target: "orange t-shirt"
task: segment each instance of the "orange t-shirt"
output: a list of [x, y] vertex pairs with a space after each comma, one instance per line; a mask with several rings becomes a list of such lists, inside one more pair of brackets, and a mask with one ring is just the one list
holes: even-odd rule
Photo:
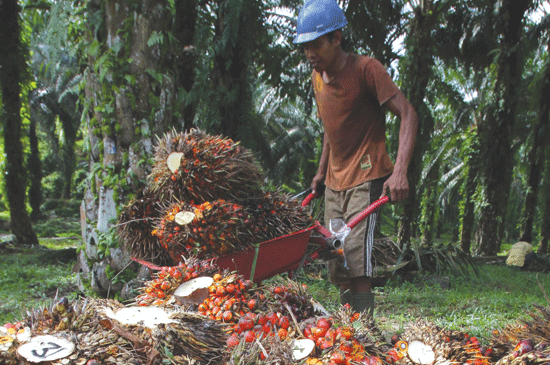
[[323, 82], [322, 75], [314, 70], [312, 76], [312, 81], [317, 104], [318, 114], [323, 123], [325, 132], [328, 138], [330, 150], [325, 185], [334, 190], [346, 190], [367, 181], [389, 175], [393, 170], [393, 164], [386, 150], [385, 139], [385, 113], [382, 105], [398, 92], [398, 88], [382, 64], [374, 58], [350, 54], [342, 71], [339, 75], [328, 83]]

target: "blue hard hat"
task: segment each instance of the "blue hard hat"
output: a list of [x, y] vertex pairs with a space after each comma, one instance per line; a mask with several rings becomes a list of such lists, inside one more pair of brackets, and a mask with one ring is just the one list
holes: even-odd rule
[[297, 36], [294, 38], [293, 43], [303, 43], [311, 41], [325, 34], [335, 30], [343, 28], [347, 23], [344, 13], [335, 0], [306, 0], [305, 3], [298, 16], [297, 29]]

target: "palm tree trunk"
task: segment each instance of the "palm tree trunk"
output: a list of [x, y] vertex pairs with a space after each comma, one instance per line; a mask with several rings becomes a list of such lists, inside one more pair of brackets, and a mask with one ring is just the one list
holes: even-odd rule
[[541, 181], [541, 176], [544, 165], [543, 159], [545, 150], [548, 149], [546, 141], [549, 135], [548, 131], [550, 120], [550, 62], [546, 67], [543, 87], [540, 96], [540, 109], [538, 122], [533, 131], [533, 143], [528, 155], [527, 161], [531, 162], [523, 213], [523, 230], [519, 241], [533, 242], [533, 229], [536, 207], [536, 200], [538, 196], [539, 188]]
[[480, 221], [481, 235], [479, 245], [479, 252], [484, 255], [496, 255], [499, 251], [504, 232], [504, 219], [508, 201], [512, 178], [513, 156], [510, 150], [512, 130], [516, 116], [517, 97], [516, 93], [521, 79], [520, 55], [518, 51], [518, 46], [521, 39], [523, 18], [530, 1], [526, 0], [516, 1], [506, 0], [500, 5], [501, 13], [498, 18], [502, 21], [502, 34], [501, 53], [498, 60], [498, 68], [494, 94], [496, 99], [487, 111], [485, 120], [480, 125], [480, 135], [482, 143], [485, 148], [483, 161], [485, 166], [484, 175], [484, 180], [487, 203], [483, 208]]
[[28, 160], [28, 168], [30, 175], [31, 183], [29, 189], [29, 203], [32, 209], [30, 217], [32, 221], [36, 221], [40, 219], [41, 215], [40, 207], [42, 203], [42, 189], [41, 185], [42, 179], [41, 163], [38, 145], [38, 139], [36, 133], [36, 120], [31, 110], [31, 114], [29, 130], [29, 142], [31, 153]]
[[414, 226], [419, 209], [419, 201], [417, 188], [422, 167], [422, 155], [427, 150], [430, 136], [434, 128], [433, 117], [424, 102], [426, 87], [432, 75], [433, 55], [430, 51], [432, 43], [430, 33], [436, 18], [430, 11], [431, 2], [423, 9], [418, 8], [414, 10], [415, 14], [407, 40], [407, 48], [410, 53], [409, 58], [408, 72], [405, 76], [404, 92], [415, 109], [418, 115], [419, 125], [419, 131], [415, 151], [409, 167], [409, 179], [410, 195], [404, 205], [398, 232], [398, 244], [402, 247], [410, 242], [414, 230], [416, 230]]
[[[195, 79], [195, 66], [197, 58], [197, 53], [193, 46], [195, 32], [195, 28], [197, 16], [197, 0], [177, 0], [175, 3], [175, 13], [174, 35], [178, 40], [182, 47], [183, 51], [182, 57], [179, 58], [180, 62], [177, 65], [175, 70], [179, 78], [179, 84], [189, 93], [194, 85]], [[182, 108], [181, 113], [185, 130], [190, 130], [193, 126], [193, 121], [195, 113], [194, 103], [190, 103]]]
[[[465, 182], [463, 188], [463, 200], [460, 214], [461, 218], [460, 233], [460, 245], [463, 252], [470, 253], [471, 247], [471, 240], [474, 227], [475, 218], [474, 213], [474, 202], [473, 197], [476, 189], [477, 183], [476, 181], [479, 174], [479, 145], [475, 139], [464, 148], [469, 151], [466, 162], [467, 166], [467, 170]], [[470, 137], [472, 138], [476, 138], [475, 134]]]
[[6, 155], [6, 189], [10, 212], [10, 229], [20, 244], [38, 244], [38, 239], [33, 229], [25, 207], [26, 189], [26, 179], [23, 161], [23, 150], [21, 140], [21, 113], [20, 87], [22, 68], [25, 64], [20, 37], [20, 29], [18, 21], [19, 15], [19, 7], [16, 0], [3, 0], [0, 4], [0, 54], [0, 81], [2, 101], [4, 111], [0, 113], [3, 124], [4, 142], [4, 151]]
[[543, 192], [541, 202], [541, 214], [543, 218], [541, 221], [540, 234], [540, 241], [539, 246], [537, 252], [540, 254], [549, 254], [550, 230], [550, 219], [547, 218], [550, 217], [550, 148], [547, 147], [545, 157], [545, 165], [542, 182], [541, 191]]

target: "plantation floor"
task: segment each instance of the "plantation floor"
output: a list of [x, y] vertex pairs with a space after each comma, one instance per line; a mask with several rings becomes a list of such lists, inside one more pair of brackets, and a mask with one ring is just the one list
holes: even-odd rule
[[[548, 274], [523, 271], [517, 268], [500, 265], [481, 265], [479, 277], [472, 273], [468, 276], [435, 276], [425, 277], [417, 275], [408, 281], [396, 280], [390, 281], [383, 287], [375, 288], [376, 296], [375, 317], [380, 328], [388, 338], [404, 330], [408, 323], [420, 318], [429, 320], [441, 326], [464, 331], [483, 340], [489, 337], [492, 331], [528, 317], [533, 304], [550, 305], [547, 295], [550, 291], [550, 278]], [[77, 297], [76, 277], [72, 272], [75, 250], [67, 247], [78, 242], [53, 240], [47, 243], [51, 247], [59, 250], [31, 248], [19, 250], [4, 246], [0, 251], [0, 324], [11, 322], [24, 318], [26, 310], [33, 310], [51, 302], [55, 296], [67, 296], [70, 300]], [[307, 285], [314, 298], [330, 311], [334, 311], [339, 305], [337, 289], [327, 281], [325, 263], [318, 262], [305, 268], [295, 279]], [[65, 250], [66, 255], [59, 255], [61, 249]]]

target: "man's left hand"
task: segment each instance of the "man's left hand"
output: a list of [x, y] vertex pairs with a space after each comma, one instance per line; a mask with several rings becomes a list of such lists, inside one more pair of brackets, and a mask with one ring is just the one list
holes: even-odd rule
[[383, 186], [382, 192], [382, 196], [389, 194], [392, 202], [400, 202], [404, 200], [408, 197], [409, 191], [409, 184], [408, 179], [406, 173], [399, 173], [394, 171], [394, 172], [385, 182]]

